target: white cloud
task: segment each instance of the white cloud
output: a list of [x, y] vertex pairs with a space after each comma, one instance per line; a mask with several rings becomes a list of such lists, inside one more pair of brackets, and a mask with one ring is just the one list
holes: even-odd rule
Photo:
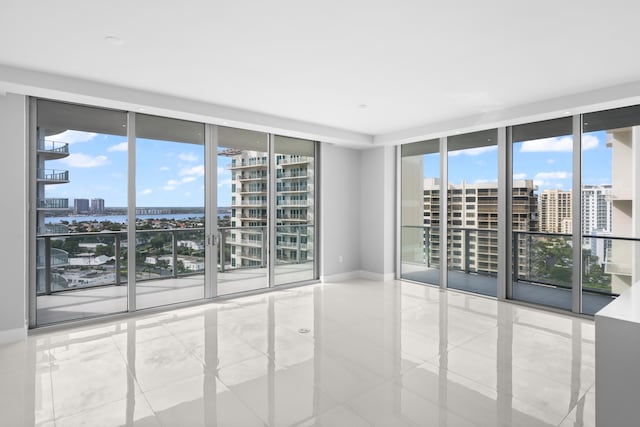
[[468, 149], [454, 151], [448, 152], [449, 156], [456, 157], [454, 156], [463, 155], [476, 156], [493, 151], [497, 150], [497, 145], [492, 145], [494, 146], [489, 146], [472, 148]]
[[546, 163], [549, 164], [553, 164], [557, 161], [556, 160], [552, 158], [548, 158], [550, 159], [547, 159]]
[[140, 192], [140, 195], [148, 195], [153, 193], [153, 190], [149, 188], [145, 189]]
[[178, 185], [180, 185], [180, 182], [175, 180], [169, 180], [164, 187], [161, 187], [166, 191], [171, 191], [175, 190]]
[[159, 170], [163, 172], [165, 171], [169, 171], [170, 169], [170, 168], [166, 166], [161, 166]]
[[582, 151], [590, 150], [598, 147], [599, 145], [599, 141], [595, 136], [587, 134], [586, 134], [582, 136]]
[[94, 156], [88, 155], [81, 153], [72, 153], [67, 157], [59, 161], [71, 167], [84, 168], [89, 168], [98, 167], [106, 165], [110, 163], [107, 157], [102, 155]]
[[517, 174], [513, 174], [513, 179], [516, 180], [521, 180], [526, 178], [527, 176], [527, 174], [525, 173], [515, 173]]
[[195, 181], [198, 178], [191, 176], [186, 176], [188, 177], [184, 177], [181, 181], [181, 183], [187, 183]]
[[[521, 144], [520, 152], [573, 152], [573, 140], [572, 136], [564, 136], [562, 137], [556, 137], [525, 141]], [[599, 143], [598, 139], [592, 135], [583, 135], [582, 142], [582, 150], [584, 151], [593, 149], [598, 147]]]
[[536, 180], [538, 179], [534, 180], [534, 185], [540, 187], [544, 187], [546, 185], [545, 181], [541, 180]]
[[205, 170], [204, 165], [199, 165], [189, 168], [185, 168], [181, 170], [180, 169], [179, 175], [182, 176], [204, 176], [205, 172]]
[[192, 153], [180, 153], [178, 156], [179, 159], [183, 161], [190, 162], [194, 162], [198, 161], [198, 157], [196, 154]]
[[112, 152], [124, 152], [128, 151], [128, 142], [125, 141], [115, 145], [111, 146], [107, 149], [107, 151]]
[[478, 184], [489, 183], [496, 182], [496, 180], [482, 179], [476, 179], [474, 182], [474, 184]]
[[190, 192], [186, 192], [185, 191], [184, 196], [189, 198], [190, 196], [191, 198], [191, 194]]
[[72, 130], [68, 130], [61, 133], [47, 137], [46, 139], [59, 142], [63, 142], [67, 143], [71, 145], [76, 143], [87, 142], [95, 138], [99, 134], [91, 132], [85, 132]]
[[536, 174], [534, 178], [537, 180], [545, 180], [562, 179], [566, 179], [570, 177], [572, 175], [568, 172], [564, 171], [559, 171], [555, 172], [541, 172]]

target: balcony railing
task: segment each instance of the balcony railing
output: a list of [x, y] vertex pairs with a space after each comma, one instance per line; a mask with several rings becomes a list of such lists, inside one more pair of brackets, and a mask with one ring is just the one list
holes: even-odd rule
[[[137, 230], [135, 244], [129, 244], [126, 231], [91, 233], [42, 234], [37, 237], [37, 293], [41, 295], [100, 286], [118, 286], [126, 283], [128, 275], [128, 250], [135, 246], [136, 272], [136, 281], [169, 279], [205, 273], [205, 248], [207, 241], [204, 228], [188, 228], [183, 229]], [[267, 226], [252, 227], [222, 227], [218, 229], [216, 254], [218, 271], [222, 272], [250, 268], [264, 268], [267, 264]], [[299, 243], [313, 233], [313, 224], [276, 226], [276, 233], [278, 254], [274, 254], [274, 262], [278, 264], [308, 262], [314, 258], [311, 243]], [[253, 260], [250, 266], [232, 265], [233, 255]], [[260, 235], [260, 240], [247, 239], [251, 235]]]
[[69, 203], [68, 199], [64, 198], [47, 198], [38, 201], [37, 208], [41, 210], [63, 209], [69, 209]]
[[233, 164], [230, 167], [231, 170], [244, 168], [260, 166], [264, 166], [264, 167], [268, 166], [268, 160], [266, 159], [251, 159], [249, 160], [243, 161], [239, 163]]
[[309, 157], [297, 156], [292, 156], [294, 157], [284, 158], [278, 158], [276, 162], [276, 164], [280, 165], [291, 164], [300, 164], [309, 163], [311, 159]]
[[67, 143], [49, 140], [45, 140], [38, 144], [38, 152], [50, 158], [63, 158], [69, 155], [69, 144]]
[[[583, 235], [581, 240], [576, 240], [569, 234], [525, 231], [512, 231], [512, 283], [523, 283], [547, 289], [551, 288], [569, 290], [573, 288], [573, 246], [580, 241], [582, 257], [581, 263], [582, 267], [581, 280], [583, 293], [614, 297], [625, 289], [625, 283], [639, 280], [632, 274], [640, 269], [640, 239], [634, 238], [594, 235]], [[497, 238], [497, 230], [448, 227], [448, 270], [478, 275], [496, 276], [498, 267], [497, 258], [500, 251]], [[440, 268], [439, 256], [440, 246], [438, 242], [440, 237], [438, 228], [418, 226], [402, 226], [402, 265], [415, 266], [412, 271], [423, 271]]]
[[41, 169], [37, 169], [37, 180], [42, 181], [53, 182], [51, 183], [60, 182], [69, 182], [69, 172], [66, 170], [57, 170]]
[[38, 235], [47, 234], [64, 234], [69, 233], [69, 229], [67, 225], [63, 224], [56, 223], [52, 224], [45, 224], [42, 226], [38, 227], [37, 232]]

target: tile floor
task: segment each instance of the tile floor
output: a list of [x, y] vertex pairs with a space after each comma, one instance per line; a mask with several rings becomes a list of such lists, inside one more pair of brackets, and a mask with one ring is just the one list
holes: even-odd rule
[[0, 426], [118, 426], [125, 425], [148, 426], [478, 426], [594, 426], [594, 322], [465, 294], [408, 283], [354, 280], [281, 290], [198, 306], [104, 322], [96, 325], [32, 334], [26, 341], [0, 347]]

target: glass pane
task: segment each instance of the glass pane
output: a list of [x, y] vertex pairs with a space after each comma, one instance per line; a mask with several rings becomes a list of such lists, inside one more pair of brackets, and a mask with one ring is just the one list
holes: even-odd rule
[[640, 106], [633, 106], [583, 115], [582, 156], [582, 257], [582, 283], [583, 313], [594, 314], [638, 280], [640, 252], [638, 252], [640, 223], [639, 217], [634, 210], [638, 197], [637, 185], [633, 185], [636, 167], [639, 163]]
[[204, 298], [205, 217], [204, 204], [205, 187], [204, 180], [204, 124], [138, 114], [136, 118], [136, 256], [136, 308], [142, 309]]
[[36, 323], [41, 325], [127, 311], [126, 234], [127, 227], [126, 214], [127, 198], [126, 113], [42, 100], [37, 101], [36, 191]]
[[438, 139], [403, 146], [401, 166], [401, 277], [407, 279], [436, 285], [440, 285], [440, 254], [439, 235], [440, 213], [440, 166], [439, 143]]
[[572, 163], [573, 155], [572, 118], [557, 119], [512, 127], [513, 143], [513, 192], [512, 196], [513, 266], [513, 299], [570, 310], [572, 306], [572, 279], [573, 259], [572, 218]]
[[218, 249], [218, 271], [217, 280], [218, 295], [222, 295], [268, 287], [267, 253], [268, 165], [267, 151], [268, 137], [265, 133], [223, 127], [218, 127], [217, 181], [218, 212], [226, 212], [218, 221], [219, 244]]
[[291, 283], [315, 279], [314, 268], [314, 247], [315, 237], [314, 228], [315, 210], [314, 167], [315, 145], [312, 141], [276, 136], [274, 142], [276, 185], [276, 253], [274, 269], [274, 277], [275, 285]]
[[498, 226], [498, 166], [497, 129], [448, 137], [448, 177], [449, 185], [447, 193], [448, 205], [448, 234], [447, 238], [448, 266], [448, 287], [493, 296], [497, 295], [498, 250], [497, 230]]

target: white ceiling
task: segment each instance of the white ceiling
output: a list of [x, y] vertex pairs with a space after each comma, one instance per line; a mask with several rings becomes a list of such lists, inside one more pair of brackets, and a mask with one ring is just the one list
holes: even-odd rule
[[[640, 2], [625, 0], [538, 0], [534, 1], [490, 0], [430, 1], [320, 0], [222, 1], [200, 0], [113, 0], [105, 2], [78, 0], [0, 0], [0, 64], [127, 87], [293, 119], [370, 135], [382, 135], [476, 114], [481, 114], [640, 80], [640, 24]], [[117, 45], [104, 40], [108, 35], [120, 38], [124, 44]]]

